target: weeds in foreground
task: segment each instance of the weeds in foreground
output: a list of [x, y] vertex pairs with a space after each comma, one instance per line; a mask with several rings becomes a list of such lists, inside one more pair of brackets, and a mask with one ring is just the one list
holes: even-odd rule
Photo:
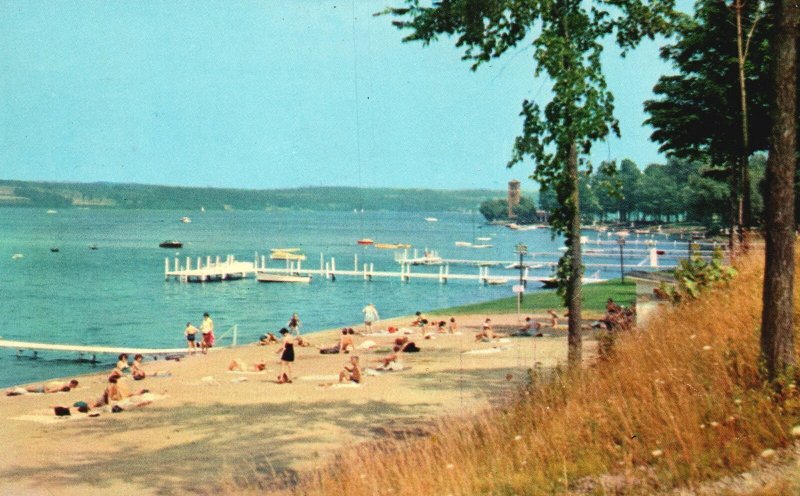
[[739, 260], [739, 276], [728, 287], [706, 291], [701, 298], [665, 309], [646, 330], [628, 333], [614, 343], [612, 359], [594, 362], [578, 373], [557, 372], [543, 382], [533, 373], [531, 384], [508, 403], [470, 417], [444, 421], [427, 436], [415, 439], [366, 443], [339, 454], [330, 466], [302, 475], [288, 492], [294, 494], [376, 495], [461, 494], [643, 493], [689, 485], [744, 469], [765, 449], [785, 447], [791, 442], [791, 429], [800, 419], [800, 399], [793, 379], [777, 390], [763, 382], [758, 365], [762, 261], [753, 255]]

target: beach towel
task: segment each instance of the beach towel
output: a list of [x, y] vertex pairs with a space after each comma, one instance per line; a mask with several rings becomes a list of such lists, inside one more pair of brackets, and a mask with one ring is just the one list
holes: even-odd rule
[[467, 355], [483, 355], [497, 353], [511, 349], [511, 347], [493, 347], [495, 348], [482, 349], [466, 351], [461, 354]]
[[323, 386], [321, 387], [327, 388], [327, 387], [339, 389], [342, 388], [359, 388], [363, 386], [363, 384], [350, 382], [346, 382], [344, 383], [338, 383], [327, 386]]
[[378, 344], [374, 341], [370, 340], [366, 340], [360, 344], [356, 347], [356, 349], [361, 350], [367, 350], [371, 348], [376, 346]]
[[297, 380], [306, 381], [325, 381], [338, 380], [338, 375], [334, 374], [332, 375], [313, 375], [301, 376], [296, 378]]

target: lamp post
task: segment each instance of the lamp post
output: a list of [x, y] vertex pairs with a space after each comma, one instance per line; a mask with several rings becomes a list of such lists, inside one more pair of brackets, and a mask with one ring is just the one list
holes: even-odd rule
[[[523, 258], [527, 253], [528, 247], [522, 243], [518, 243], [516, 246], [515, 251], [519, 256], [519, 284], [524, 291], [525, 283], [523, 275], [524, 267]], [[519, 303], [521, 303], [523, 298], [521, 290], [518, 294], [519, 294]]]
[[620, 258], [620, 262], [621, 282], [624, 283], [624, 258], [623, 249], [625, 245], [625, 235], [618, 235], [617, 242], [619, 246]]

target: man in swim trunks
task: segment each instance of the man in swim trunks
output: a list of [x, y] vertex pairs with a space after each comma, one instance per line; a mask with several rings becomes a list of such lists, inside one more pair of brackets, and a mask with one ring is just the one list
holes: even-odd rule
[[68, 392], [77, 387], [79, 381], [73, 379], [68, 382], [58, 381], [52, 381], [45, 384], [35, 385], [30, 385], [23, 388], [17, 388], [7, 391], [6, 396], [14, 396], [29, 393], [45, 393]]
[[196, 349], [196, 345], [195, 342], [197, 333], [199, 329], [192, 325], [191, 322], [187, 322], [186, 327], [184, 332], [187, 343], [187, 347], [190, 355], [193, 355]]

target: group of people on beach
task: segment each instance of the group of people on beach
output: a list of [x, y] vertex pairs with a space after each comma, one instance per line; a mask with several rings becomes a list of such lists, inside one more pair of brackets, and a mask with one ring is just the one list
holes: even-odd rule
[[197, 341], [198, 341], [197, 334], [200, 333], [199, 348], [203, 354], [207, 354], [209, 348], [213, 347], [215, 342], [214, 327], [214, 322], [207, 311], [203, 316], [200, 328], [195, 327], [191, 322], [187, 322], [184, 333], [187, 343], [188, 351], [190, 355], [194, 354], [198, 346]]

